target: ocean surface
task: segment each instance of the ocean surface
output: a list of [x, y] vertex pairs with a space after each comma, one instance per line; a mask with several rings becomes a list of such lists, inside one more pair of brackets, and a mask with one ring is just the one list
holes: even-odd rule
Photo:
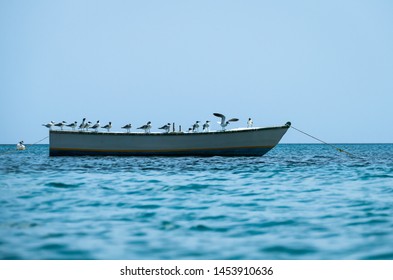
[[281, 144], [263, 157], [213, 157], [207, 158], [189, 157], [48, 157], [48, 145], [28, 145], [26, 151], [15, 151], [15, 145], [0, 145], [0, 259], [279, 259], [393, 259], [393, 144], [343, 144], [337, 145], [356, 156], [352, 157], [322, 144]]

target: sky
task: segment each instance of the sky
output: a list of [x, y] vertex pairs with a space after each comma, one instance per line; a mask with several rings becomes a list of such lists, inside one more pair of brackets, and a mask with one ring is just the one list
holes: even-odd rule
[[[393, 143], [392, 115], [393, 95], [393, 1], [332, 0], [328, 1], [203, 1], [148, 1], [117, 0], [105, 1], [70, 0], [66, 1], [21, 1], [0, 1], [0, 144], [14, 144], [22, 140], [31, 144], [49, 135], [43, 124], [52, 121], [79, 122], [85, 117], [94, 123], [99, 119], [102, 125], [112, 121], [114, 131], [121, 131], [121, 126], [132, 122], [133, 130], [149, 121], [153, 124], [153, 131], [165, 124], [174, 122], [185, 130], [196, 121], [213, 121], [212, 129], [218, 129], [217, 118], [212, 115], [215, 111], [241, 120], [237, 123], [230, 124], [231, 128], [244, 127], [248, 118], [252, 116], [255, 126], [280, 126], [291, 120], [293, 126], [330, 143]], [[315, 143], [316, 141], [290, 128], [281, 143]]]

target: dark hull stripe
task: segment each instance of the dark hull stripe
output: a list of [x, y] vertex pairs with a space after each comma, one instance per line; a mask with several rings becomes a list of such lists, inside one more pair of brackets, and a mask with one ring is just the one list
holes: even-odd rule
[[225, 149], [194, 150], [168, 151], [140, 151], [142, 152], [134, 151], [101, 151], [97, 150], [65, 149], [50, 149], [50, 156], [209, 156], [261, 156], [267, 153], [272, 147], [264, 147], [262, 148], [247, 148]]

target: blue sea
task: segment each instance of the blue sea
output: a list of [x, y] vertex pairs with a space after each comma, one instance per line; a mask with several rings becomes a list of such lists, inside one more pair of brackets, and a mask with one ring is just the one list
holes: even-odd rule
[[15, 145], [0, 145], [0, 259], [275, 259], [393, 259], [393, 144], [345, 144], [337, 145], [355, 156], [349, 156], [323, 144], [281, 144], [262, 157], [170, 157], [48, 157], [48, 145], [31, 145], [24, 151], [15, 151]]

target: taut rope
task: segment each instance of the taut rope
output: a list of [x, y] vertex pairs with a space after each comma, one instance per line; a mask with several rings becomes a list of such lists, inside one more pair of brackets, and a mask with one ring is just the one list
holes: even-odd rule
[[355, 157], [357, 157], [356, 156], [334, 145], [328, 143], [320, 139], [305, 132], [290, 125], [290, 127], [297, 131], [310, 137], [324, 144], [332, 147], [337, 150], [337, 151], [342, 152], [350, 156]]

